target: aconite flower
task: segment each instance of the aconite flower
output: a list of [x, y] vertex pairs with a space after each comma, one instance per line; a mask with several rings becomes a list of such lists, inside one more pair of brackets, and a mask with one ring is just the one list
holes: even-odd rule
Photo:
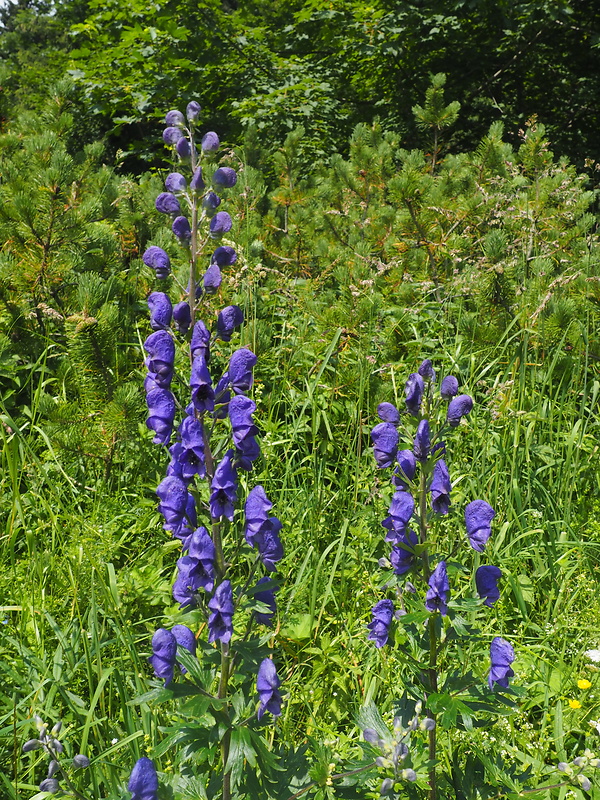
[[435, 372], [433, 368], [432, 361], [429, 359], [424, 359], [420, 365], [418, 369], [418, 374], [426, 380], [431, 381], [435, 381]]
[[191, 324], [191, 312], [190, 307], [187, 301], [178, 302], [173, 309], [173, 319], [178, 332], [184, 336], [187, 332]]
[[249, 391], [253, 384], [253, 369], [257, 362], [257, 357], [252, 351], [246, 348], [240, 348], [231, 355], [228, 368], [229, 381], [234, 391], [238, 394], [244, 393]]
[[183, 192], [187, 189], [187, 183], [185, 177], [179, 173], [175, 172], [169, 174], [165, 180], [165, 187], [168, 193]]
[[185, 126], [185, 119], [182, 113], [178, 110], [171, 110], [166, 114], [165, 121], [166, 126]]
[[376, 603], [372, 610], [372, 622], [367, 625], [369, 630], [368, 639], [374, 641], [377, 648], [381, 648], [388, 642], [389, 630], [393, 616], [394, 610], [393, 602], [388, 599], [384, 599]]
[[447, 415], [447, 421], [452, 428], [458, 426], [462, 417], [467, 415], [471, 412], [473, 405], [473, 399], [468, 395], [459, 395], [451, 400], [448, 406]]
[[485, 605], [492, 607], [501, 595], [498, 586], [498, 582], [501, 577], [502, 573], [498, 567], [490, 565], [485, 565], [480, 567], [476, 570], [475, 579], [477, 591], [481, 599], [485, 599]]
[[146, 249], [142, 257], [143, 262], [149, 267], [155, 270], [158, 279], [164, 279], [169, 275], [171, 268], [169, 256], [164, 250], [157, 246], [153, 245]]
[[266, 657], [260, 664], [257, 676], [257, 690], [259, 697], [260, 704], [256, 717], [260, 720], [266, 711], [274, 716], [281, 716], [281, 709], [282, 699], [279, 691], [280, 681], [273, 661]]
[[230, 246], [219, 246], [214, 251], [211, 258], [211, 263], [217, 264], [221, 268], [233, 265], [237, 260], [237, 255], [235, 249]]
[[449, 594], [449, 583], [445, 561], [441, 561], [436, 567], [432, 573], [428, 582], [429, 588], [426, 594], [425, 606], [429, 612], [434, 612], [439, 611], [443, 617], [447, 614], [447, 605]]
[[214, 391], [212, 385], [212, 380], [206, 362], [205, 356], [202, 352], [194, 357], [192, 365], [190, 381], [190, 386], [192, 390], [192, 402], [195, 409], [200, 412], [212, 411], [214, 407]]
[[426, 461], [430, 454], [431, 443], [430, 432], [430, 426], [427, 419], [422, 419], [419, 424], [414, 440], [413, 447], [414, 454], [417, 460], [422, 461]]
[[190, 183], [190, 188], [195, 192], [203, 190], [205, 188], [205, 184], [202, 175], [202, 167], [198, 166], [195, 170]]
[[218, 238], [231, 230], [232, 224], [232, 220], [230, 216], [227, 212], [221, 211], [223, 212], [217, 212], [211, 220], [209, 226], [209, 230], [211, 237]]
[[404, 489], [408, 489], [408, 482], [413, 481], [416, 471], [416, 459], [414, 453], [410, 450], [406, 449], [398, 452], [396, 457], [397, 465], [394, 470], [392, 477], [393, 483], [399, 488]]
[[237, 472], [233, 463], [233, 459], [234, 453], [233, 449], [229, 449], [226, 453], [217, 467], [211, 484], [210, 505], [210, 511], [212, 519], [218, 519], [224, 516], [233, 522], [234, 508], [237, 497]]
[[259, 624], [270, 626], [273, 624], [273, 619], [276, 612], [276, 605], [275, 594], [277, 587], [273, 585], [273, 588], [258, 589], [265, 584], [272, 584], [272, 578], [265, 576], [258, 581], [253, 594], [254, 600], [266, 606], [269, 611], [261, 611], [255, 610], [254, 613], [256, 619]]
[[511, 644], [500, 637], [496, 637], [491, 641], [490, 652], [490, 660], [491, 664], [488, 679], [489, 688], [493, 689], [495, 684], [504, 688], [508, 688], [508, 678], [514, 676], [514, 672], [510, 666], [515, 658], [514, 650]]
[[232, 588], [229, 580], [224, 580], [216, 589], [213, 596], [208, 603], [210, 611], [208, 622], [209, 636], [208, 640], [210, 644], [218, 640], [226, 644], [230, 641], [233, 631], [233, 621], [234, 608]]
[[457, 395], [459, 386], [458, 381], [454, 376], [450, 375], [445, 377], [442, 381], [440, 389], [440, 393], [442, 397], [447, 400], [451, 399]]
[[164, 680], [166, 686], [172, 682], [177, 649], [177, 642], [173, 634], [164, 628], [161, 628], [155, 631], [152, 640], [152, 656], [148, 659], [154, 671], [156, 677]]
[[236, 304], [222, 309], [217, 318], [217, 337], [226, 342], [230, 341], [232, 335], [236, 327], [240, 326], [245, 318], [243, 312]]
[[374, 427], [371, 432], [371, 437], [373, 444], [374, 457], [376, 461], [378, 468], [382, 469], [389, 467], [394, 463], [397, 452], [399, 437], [398, 431], [395, 425], [390, 422], [381, 422]]
[[204, 289], [207, 295], [211, 295], [216, 293], [221, 285], [222, 279], [221, 271], [218, 265], [213, 263], [207, 269], [203, 277], [203, 283]]
[[178, 140], [176, 144], [176, 148], [177, 152], [181, 159], [186, 159], [190, 157], [191, 153], [191, 149], [190, 144], [187, 138], [183, 137]]
[[210, 333], [202, 320], [198, 320], [194, 325], [190, 344], [190, 351], [193, 359], [194, 358], [199, 355], [204, 355], [205, 364], [209, 362], [210, 352]]
[[192, 233], [189, 221], [185, 216], [181, 215], [173, 219], [172, 228], [173, 234], [184, 244], [188, 243], [192, 237]]
[[423, 377], [417, 373], [412, 373], [407, 380], [405, 386], [405, 400], [407, 411], [414, 416], [418, 416], [420, 412], [420, 408], [424, 391], [424, 384]]
[[158, 800], [158, 779], [155, 767], [152, 761], [149, 758], [143, 757], [136, 762], [131, 773], [128, 784], [128, 789], [132, 794], [131, 800]]
[[212, 180], [214, 185], [224, 188], [231, 188], [237, 183], [237, 172], [232, 168], [226, 167], [222, 167], [217, 169], [213, 175]]
[[414, 511], [415, 505], [414, 499], [410, 493], [400, 490], [394, 493], [389, 509], [389, 516], [382, 522], [382, 526], [388, 530], [386, 537], [386, 541], [396, 542], [398, 535], [404, 534]]
[[147, 427], [156, 433], [153, 439], [153, 444], [168, 445], [171, 437], [176, 410], [176, 405], [174, 396], [170, 390], [157, 387], [149, 391], [146, 396], [148, 415], [146, 422]]
[[418, 543], [418, 538], [416, 532], [409, 530], [399, 534], [396, 538], [390, 556], [390, 560], [393, 570], [396, 575], [402, 575], [409, 571], [413, 563], [415, 556], [414, 549]]
[[176, 215], [180, 213], [181, 209], [179, 201], [175, 195], [169, 192], [164, 192], [159, 194], [155, 202], [155, 206], [158, 211], [165, 214]]
[[147, 303], [150, 310], [150, 322], [151, 326], [154, 330], [165, 329], [169, 327], [172, 319], [172, 306], [171, 301], [167, 294], [160, 292], [152, 292], [148, 298]]
[[474, 500], [465, 507], [465, 523], [468, 537], [472, 548], [479, 552], [483, 552], [485, 546], [491, 534], [491, 523], [496, 514], [493, 508], [484, 500]]
[[386, 402], [381, 402], [377, 408], [377, 413], [380, 419], [384, 422], [395, 424], [399, 422], [400, 418], [399, 411], [392, 403]]
[[187, 104], [186, 111], [186, 116], [189, 121], [195, 121], [198, 117], [200, 113], [201, 109], [200, 105], [197, 101], [193, 100]]
[[449, 473], [445, 460], [439, 459], [434, 466], [431, 484], [430, 483], [431, 501], [431, 506], [433, 511], [438, 514], [445, 515], [449, 513], [451, 485]]
[[182, 131], [179, 127], [173, 126], [169, 126], [163, 130], [162, 138], [165, 144], [172, 145], [176, 145], [177, 143], [184, 135]]
[[220, 141], [218, 135], [214, 132], [211, 131], [206, 133], [203, 137], [201, 141], [201, 148], [203, 152], [212, 152], [217, 151], [220, 145]]

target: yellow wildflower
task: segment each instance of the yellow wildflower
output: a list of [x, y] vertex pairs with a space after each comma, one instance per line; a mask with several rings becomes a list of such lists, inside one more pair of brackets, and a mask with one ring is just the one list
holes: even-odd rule
[[569, 700], [569, 705], [571, 709], [579, 709], [582, 707], [580, 702], [578, 700], [570, 699]]
[[589, 689], [592, 685], [590, 681], [586, 679], [581, 679], [576, 682], [578, 683], [577, 684], [578, 688], [584, 690]]

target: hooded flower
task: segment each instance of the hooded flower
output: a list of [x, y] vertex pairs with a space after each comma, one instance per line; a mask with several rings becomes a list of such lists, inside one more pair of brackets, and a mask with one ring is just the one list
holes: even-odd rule
[[202, 191], [205, 187], [205, 183], [203, 179], [202, 172], [202, 167], [198, 166], [195, 171], [190, 182], [190, 189], [194, 192]]
[[457, 395], [459, 386], [458, 381], [454, 376], [450, 375], [445, 377], [442, 381], [440, 389], [440, 393], [443, 399], [449, 400]]
[[260, 702], [257, 717], [260, 720], [266, 711], [275, 716], [281, 715], [281, 708], [282, 700], [279, 689], [281, 683], [276, 671], [275, 665], [271, 659], [265, 658], [260, 664], [257, 676], [257, 690]]
[[209, 227], [210, 236], [214, 238], [218, 238], [231, 230], [232, 224], [232, 220], [230, 216], [227, 212], [223, 211], [221, 212], [217, 212], [211, 220]]
[[400, 421], [400, 416], [397, 408], [392, 403], [386, 402], [378, 404], [377, 413], [380, 419], [384, 422], [396, 424]]
[[389, 629], [393, 617], [394, 609], [393, 602], [388, 599], [384, 599], [375, 604], [372, 610], [373, 621], [367, 625], [369, 631], [368, 639], [374, 641], [377, 648], [383, 647], [388, 642]]
[[491, 641], [490, 652], [490, 657], [491, 665], [488, 677], [488, 682], [490, 689], [494, 689], [494, 684], [504, 688], [508, 688], [508, 678], [514, 676], [514, 672], [510, 666], [515, 658], [514, 650], [510, 643], [500, 637], [496, 637]]
[[489, 565], [479, 567], [476, 571], [475, 577], [477, 592], [481, 599], [485, 599], [485, 605], [492, 607], [501, 595], [498, 586], [498, 582], [502, 575], [501, 571], [498, 567]]
[[431, 498], [431, 506], [433, 511], [438, 514], [444, 515], [448, 514], [450, 503], [450, 495], [451, 487], [450, 478], [447, 466], [444, 460], [440, 459], [434, 465], [432, 478], [430, 486]]
[[191, 153], [191, 149], [190, 144], [187, 138], [183, 137], [176, 142], [176, 149], [178, 154], [182, 160], [189, 158]]
[[177, 650], [177, 642], [174, 635], [163, 627], [155, 631], [152, 640], [152, 648], [153, 654], [148, 660], [152, 667], [157, 678], [164, 679], [166, 686], [170, 684], [173, 679], [173, 673]]
[[282, 528], [282, 524], [277, 517], [270, 517], [257, 538], [257, 546], [263, 566], [270, 572], [274, 571], [278, 562], [283, 558], [284, 552], [279, 533]]
[[173, 318], [177, 329], [180, 334], [185, 335], [187, 332], [191, 324], [191, 313], [189, 305], [187, 301], [181, 301], [174, 306], [173, 313]]
[[150, 246], [143, 254], [142, 259], [145, 265], [155, 270], [157, 278], [164, 279], [169, 275], [171, 269], [169, 256], [164, 250], [156, 246]]
[[162, 137], [165, 144], [172, 145], [176, 145], [177, 143], [184, 135], [182, 131], [179, 127], [175, 126], [168, 126], [163, 130]]
[[219, 149], [220, 143], [219, 137], [216, 133], [211, 131], [206, 133], [202, 139], [201, 144], [201, 148], [203, 152], [213, 152]]
[[171, 110], [166, 114], [165, 119], [165, 124], [168, 126], [185, 126], [185, 119], [182, 113], [178, 110]]
[[222, 281], [222, 276], [220, 268], [217, 264], [211, 264], [206, 271], [203, 277], [203, 283], [204, 289], [207, 295], [215, 294], [218, 290]]
[[254, 591], [254, 600], [267, 606], [269, 610], [268, 612], [254, 611], [255, 617], [258, 623], [268, 626], [272, 625], [274, 616], [276, 612], [276, 607], [275, 592], [278, 591], [277, 585], [267, 589], [259, 590], [258, 587], [263, 585], [272, 583], [272, 579], [266, 576], [258, 581]]
[[227, 167], [221, 167], [216, 170], [212, 179], [213, 184], [222, 188], [231, 188], [237, 183], [237, 175], [234, 169]]
[[167, 389], [156, 388], [149, 391], [146, 396], [148, 411], [148, 416], [146, 422], [147, 427], [156, 433], [153, 439], [154, 444], [168, 445], [172, 434], [173, 424], [176, 411], [176, 406], [175, 399], [171, 391]]
[[180, 215], [173, 220], [172, 229], [173, 234], [179, 239], [181, 243], [186, 244], [190, 242], [192, 235], [190, 224], [186, 216]]
[[414, 549], [418, 542], [417, 534], [413, 531], [407, 531], [397, 536], [390, 555], [390, 560], [393, 570], [396, 575], [402, 575], [409, 571], [415, 558]]
[[229, 380], [235, 393], [238, 394], [248, 392], [253, 384], [253, 368], [257, 362], [257, 357], [253, 352], [246, 348], [240, 348], [234, 352], [230, 358], [228, 370], [229, 376]]
[[491, 522], [497, 513], [494, 510], [486, 501], [480, 500], [474, 500], [465, 507], [465, 521], [468, 538], [472, 548], [479, 552], [483, 552], [485, 546], [491, 534]]
[[165, 181], [165, 187], [168, 193], [183, 192], [187, 189], [187, 183], [185, 177], [181, 174], [177, 172], [173, 172], [168, 175]]
[[405, 385], [406, 405], [407, 411], [414, 416], [418, 416], [420, 412], [420, 408], [424, 390], [424, 384], [423, 377], [417, 373], [412, 373], [407, 380]]
[[217, 467], [211, 484], [210, 507], [210, 511], [212, 519], [219, 519], [224, 516], [231, 521], [233, 521], [234, 507], [237, 497], [237, 472], [233, 463], [234, 450], [229, 449]]
[[211, 217], [213, 216], [216, 210], [221, 203], [220, 197], [213, 191], [209, 191], [203, 198], [202, 202], [202, 206], [205, 210], [208, 216]]
[[[171, 631], [175, 638], [178, 646], [182, 647], [189, 651], [192, 655], [196, 652], [197, 642], [194, 633], [187, 626], [180, 624], [173, 626]], [[180, 669], [183, 675], [187, 670], [180, 664]]]
[[423, 419], [419, 423], [414, 440], [413, 447], [414, 454], [417, 460], [422, 461], [426, 461], [430, 454], [431, 441], [430, 438], [430, 427], [427, 419]]
[[158, 211], [162, 213], [175, 216], [179, 214], [181, 210], [179, 200], [174, 195], [169, 192], [164, 192], [159, 194], [155, 202], [155, 206]]
[[165, 519], [165, 523], [164, 528], [171, 531], [183, 522], [186, 515], [188, 499], [188, 491], [186, 483], [176, 476], [167, 476], [161, 482], [157, 488], [156, 493], [159, 499], [159, 504], [158, 509]]
[[157, 330], [148, 337], [144, 343], [144, 348], [148, 354], [148, 356], [145, 361], [146, 366], [157, 386], [164, 389], [169, 388], [173, 375], [175, 352], [175, 346], [172, 336], [165, 330]]
[[232, 590], [230, 581], [225, 579], [216, 589], [213, 596], [209, 601], [208, 606], [211, 612], [208, 620], [209, 636], [208, 641], [211, 643], [217, 640], [226, 643], [230, 641], [233, 631], [233, 621], [234, 607]]
[[374, 455], [378, 468], [383, 469], [391, 466], [396, 458], [399, 438], [399, 435], [395, 425], [389, 422], [381, 422], [374, 427], [371, 432], [371, 437], [373, 444]]
[[448, 406], [447, 415], [447, 421], [451, 427], [457, 427], [459, 424], [462, 417], [467, 415], [471, 412], [473, 405], [473, 399], [468, 395], [459, 395], [451, 400]]
[[180, 604], [180, 608], [183, 609], [196, 604], [196, 594], [200, 588], [210, 593], [214, 586], [214, 545], [212, 551], [212, 559], [198, 559], [189, 555], [180, 557], [177, 562], [177, 575], [172, 590], [173, 598]]
[[187, 104], [186, 111], [186, 116], [189, 121], [195, 121], [198, 117], [200, 113], [201, 109], [200, 105], [197, 101], [193, 100]]
[[229, 404], [231, 397], [231, 393], [228, 386], [230, 385], [228, 372], [225, 372], [219, 380], [215, 388], [215, 408], [213, 414], [214, 417], [220, 419], [224, 419], [228, 416]]
[[429, 589], [426, 594], [426, 599], [425, 606], [429, 612], [434, 612], [439, 611], [443, 617], [447, 614], [447, 605], [449, 594], [449, 583], [447, 575], [446, 563], [442, 560], [432, 573], [428, 581]]
[[132, 770], [128, 784], [128, 789], [132, 794], [131, 800], [158, 800], [158, 777], [153, 763], [149, 758], [143, 757], [137, 761]]
[[432, 361], [429, 359], [424, 359], [420, 365], [418, 369], [418, 374], [425, 380], [431, 381], [431, 382], [435, 381], [435, 372], [432, 365]]
[[201, 319], [194, 324], [190, 344], [190, 351], [193, 359], [200, 355], [204, 357], [205, 364], [208, 364], [210, 356], [210, 333]]
[[203, 430], [201, 422], [191, 415], [186, 415], [178, 430], [180, 441], [170, 449], [172, 461], [178, 463], [180, 470], [180, 476], [184, 481], [189, 481], [196, 475], [202, 478], [205, 476], [204, 445]]
[[413, 496], [409, 493], [398, 489], [394, 494], [389, 509], [389, 516], [382, 522], [382, 526], [388, 530], [388, 534], [386, 534], [386, 541], [397, 542], [399, 536], [404, 534], [414, 511], [415, 503]]
[[149, 296], [147, 302], [151, 314], [150, 319], [151, 327], [155, 330], [165, 329], [170, 326], [172, 315], [172, 305], [168, 295], [162, 292], [152, 292]]
[[400, 489], [408, 489], [408, 482], [413, 481], [416, 471], [416, 459], [414, 453], [407, 449], [397, 452], [397, 465], [393, 472], [392, 479], [393, 483]]
[[211, 258], [211, 263], [217, 264], [221, 268], [233, 265], [237, 260], [237, 254], [233, 247], [229, 246], [219, 246], [214, 251]]
[[217, 337], [226, 342], [229, 342], [233, 333], [235, 328], [240, 326], [244, 320], [244, 316], [242, 311], [238, 306], [232, 305], [222, 309], [217, 318]]
[[248, 495], [245, 506], [245, 515], [246, 519], [245, 536], [247, 543], [252, 547], [258, 549], [263, 564], [267, 570], [274, 572], [276, 563], [283, 557], [283, 547], [279, 535], [282, 525], [278, 517], [269, 517], [268, 513], [273, 506], [261, 485], [255, 487]]
[[190, 386], [192, 390], [192, 402], [195, 409], [199, 412], [212, 411], [214, 407], [214, 394], [211, 377], [204, 356], [200, 354], [193, 359], [190, 381]]

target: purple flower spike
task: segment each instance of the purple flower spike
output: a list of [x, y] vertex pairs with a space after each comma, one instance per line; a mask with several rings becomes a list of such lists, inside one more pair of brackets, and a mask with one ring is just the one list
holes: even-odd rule
[[491, 667], [488, 677], [488, 682], [490, 689], [494, 689], [494, 684], [504, 688], [508, 688], [508, 678], [514, 676], [514, 672], [510, 666], [515, 659], [514, 649], [510, 643], [500, 637], [496, 637], [491, 641], [490, 652]]
[[435, 381], [435, 372], [433, 368], [432, 361], [429, 359], [424, 359], [420, 365], [418, 369], [418, 374], [424, 378], [424, 379], [432, 382]]
[[209, 357], [210, 333], [201, 319], [195, 323], [192, 333], [190, 344], [190, 349], [192, 357], [194, 358], [199, 355], [203, 355], [206, 363], [209, 361]]
[[152, 640], [152, 648], [153, 654], [148, 660], [152, 667], [156, 677], [165, 680], [165, 686], [170, 684], [173, 679], [173, 671], [177, 649], [177, 642], [174, 635], [163, 627], [155, 631]]
[[407, 380], [405, 387], [406, 400], [405, 400], [407, 411], [414, 416], [418, 416], [420, 412], [420, 408], [424, 390], [424, 382], [422, 376], [417, 373], [412, 373]]
[[183, 137], [178, 140], [176, 144], [176, 148], [177, 152], [181, 159], [185, 159], [189, 158], [191, 154], [191, 150], [189, 142], [187, 138]]
[[197, 101], [193, 100], [188, 103], [186, 109], [186, 116], [189, 121], [195, 121], [198, 117], [200, 113], [201, 109], [200, 105]]
[[233, 265], [237, 260], [237, 254], [233, 247], [229, 246], [219, 246], [214, 251], [211, 258], [211, 263], [216, 264], [221, 268]]
[[397, 408], [392, 404], [388, 402], [378, 404], [377, 413], [380, 419], [384, 422], [396, 424], [400, 421], [400, 416]]
[[182, 113], [178, 110], [171, 110], [166, 114], [165, 121], [166, 126], [185, 126], [185, 119]]
[[226, 643], [230, 641], [233, 631], [233, 622], [232, 622], [234, 610], [233, 595], [230, 581], [225, 580], [217, 587], [213, 596], [209, 601], [208, 606], [211, 611], [208, 621], [209, 635], [208, 641], [211, 643], [217, 640]]
[[[171, 629], [171, 632], [175, 638], [178, 646], [185, 648], [189, 652], [194, 655], [196, 651], [197, 645], [196, 639], [194, 633], [186, 625], [178, 624]], [[182, 674], [184, 674], [188, 671], [180, 664], [179, 664]]]
[[234, 169], [227, 167], [221, 167], [216, 170], [212, 179], [213, 184], [222, 188], [231, 188], [237, 183], [237, 174]]
[[193, 361], [190, 379], [190, 385], [192, 389], [192, 402], [195, 409], [200, 412], [212, 411], [214, 407], [214, 391], [212, 387], [212, 380], [204, 356], [201, 354], [195, 357]]
[[150, 246], [144, 253], [142, 258], [145, 265], [155, 270], [158, 279], [165, 279], [169, 274], [171, 269], [169, 255], [163, 250], [156, 246]]
[[172, 231], [176, 237], [180, 240], [181, 243], [186, 244], [191, 240], [192, 234], [188, 219], [184, 216], [177, 216], [172, 223]]
[[206, 211], [209, 216], [213, 215], [217, 208], [221, 203], [221, 198], [217, 194], [210, 190], [204, 197], [202, 201], [202, 206]]
[[235, 393], [241, 394], [249, 391], [253, 384], [253, 369], [257, 362], [257, 357], [253, 352], [246, 348], [242, 348], [235, 351], [230, 358], [228, 370], [229, 376], [229, 380]]
[[450, 375], [445, 377], [442, 381], [440, 389], [440, 393], [443, 399], [449, 400], [457, 395], [459, 386], [458, 381], [454, 376]]
[[204, 275], [203, 280], [204, 289], [207, 295], [214, 295], [218, 290], [222, 281], [222, 276], [220, 268], [217, 264], [211, 264], [208, 268]]
[[244, 316], [242, 311], [238, 306], [232, 305], [224, 308], [219, 314], [217, 320], [217, 337], [226, 342], [230, 341], [235, 328], [240, 326], [244, 320]]
[[210, 507], [210, 511], [212, 519], [219, 519], [223, 516], [233, 522], [234, 511], [234, 507], [237, 497], [237, 472], [233, 464], [233, 459], [234, 453], [233, 449], [229, 449], [217, 467], [211, 484]]
[[399, 536], [404, 534], [414, 511], [415, 503], [414, 499], [410, 493], [398, 489], [393, 496], [389, 509], [389, 516], [382, 522], [382, 526], [388, 530], [386, 537], [386, 541], [397, 542]]
[[397, 465], [392, 476], [393, 483], [400, 489], [408, 489], [408, 482], [413, 481], [416, 471], [416, 459], [414, 453], [410, 450], [406, 449], [398, 452], [396, 459]]
[[168, 295], [162, 292], [154, 292], [149, 295], [147, 302], [151, 314], [150, 319], [151, 327], [155, 330], [165, 329], [169, 327], [172, 319], [172, 305]]
[[468, 536], [471, 547], [478, 552], [483, 552], [486, 544], [491, 534], [491, 523], [496, 514], [494, 510], [486, 501], [480, 500], [475, 500], [468, 504], [465, 509], [465, 522]]
[[372, 429], [371, 434], [374, 456], [379, 469], [390, 467], [393, 463], [396, 457], [399, 438], [399, 435], [395, 425], [389, 422], [383, 422], [378, 424]]
[[142, 757], [135, 764], [131, 772], [128, 784], [128, 789], [132, 794], [131, 800], [158, 800], [158, 777], [153, 762], [148, 758]]
[[422, 419], [418, 426], [413, 445], [413, 448], [416, 459], [420, 461], [426, 461], [429, 456], [431, 444], [430, 441], [430, 427], [427, 419]]
[[176, 145], [179, 140], [181, 140], [184, 135], [182, 131], [179, 127], [169, 126], [163, 130], [162, 138], [165, 144], [171, 145]]
[[450, 478], [447, 466], [444, 460], [440, 459], [435, 463], [430, 487], [431, 495], [431, 506], [433, 511], [438, 514], [445, 515], [449, 513], [451, 487]]
[[427, 592], [425, 606], [429, 612], [434, 612], [439, 611], [443, 617], [447, 614], [447, 605], [449, 594], [449, 583], [447, 575], [446, 563], [441, 561], [432, 573], [428, 582], [429, 588]]
[[148, 416], [146, 422], [147, 427], [156, 433], [153, 439], [153, 444], [168, 445], [172, 436], [173, 423], [176, 411], [176, 405], [174, 395], [167, 389], [155, 388], [148, 392], [146, 398], [148, 410]]
[[189, 305], [187, 301], [183, 301], [175, 305], [173, 312], [173, 318], [177, 329], [180, 334], [185, 335], [189, 329], [191, 322], [191, 313]]
[[231, 230], [232, 224], [232, 220], [229, 214], [223, 211], [224, 212], [217, 212], [210, 222], [209, 228], [210, 236], [213, 238], [218, 238]]
[[165, 181], [165, 187], [168, 193], [183, 192], [187, 189], [187, 183], [185, 177], [179, 173], [175, 172], [168, 175]]
[[220, 143], [219, 137], [216, 133], [211, 131], [206, 133], [202, 139], [201, 144], [201, 148], [203, 152], [213, 152], [219, 149]]
[[190, 182], [190, 188], [195, 192], [201, 191], [205, 188], [205, 184], [202, 177], [202, 167], [198, 166], [194, 172], [193, 176]]
[[388, 642], [389, 630], [393, 616], [394, 610], [393, 602], [388, 599], [384, 599], [375, 604], [372, 610], [373, 621], [367, 625], [369, 631], [368, 639], [374, 641], [377, 648], [381, 648]]
[[266, 711], [274, 716], [280, 716], [282, 700], [279, 690], [281, 683], [276, 671], [275, 665], [271, 659], [265, 658], [260, 664], [257, 676], [257, 690], [259, 697], [260, 703], [256, 718], [260, 720]]
[[459, 424], [462, 417], [467, 415], [471, 412], [473, 405], [473, 399], [468, 395], [459, 395], [450, 401], [447, 412], [447, 420], [451, 427], [457, 427]]
[[390, 559], [395, 575], [402, 575], [409, 571], [415, 557], [414, 549], [418, 543], [418, 537], [414, 531], [407, 531], [406, 533], [398, 535], [396, 542], [392, 548]]
[[275, 592], [278, 590], [276, 586], [272, 588], [257, 591], [258, 587], [267, 584], [271, 583], [271, 578], [265, 576], [258, 581], [253, 595], [254, 600], [263, 604], [269, 608], [268, 612], [254, 611], [255, 617], [258, 623], [268, 626], [272, 626], [274, 616], [276, 612], [276, 607]]
[[490, 565], [480, 566], [476, 571], [475, 577], [477, 592], [481, 599], [485, 599], [485, 604], [491, 608], [500, 596], [500, 591], [498, 587], [498, 582], [502, 575], [501, 571], [498, 567]]
[[178, 198], [169, 192], [164, 192], [159, 194], [155, 202], [155, 206], [158, 211], [165, 214], [176, 215], [180, 213], [181, 210]]

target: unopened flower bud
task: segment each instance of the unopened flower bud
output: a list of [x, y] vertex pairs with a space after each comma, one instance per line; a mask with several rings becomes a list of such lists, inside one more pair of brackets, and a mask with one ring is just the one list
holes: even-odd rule
[[367, 728], [363, 730], [363, 736], [366, 741], [372, 744], [376, 745], [380, 742], [380, 737], [376, 730], [372, 728]]
[[82, 754], [76, 754], [73, 759], [73, 766], [76, 768], [81, 769], [89, 767], [90, 761], [88, 757]]
[[22, 748], [22, 752], [30, 752], [38, 749], [43, 746], [39, 739], [31, 739], [24, 744]]
[[196, 169], [190, 182], [190, 188], [195, 192], [203, 190], [205, 188], [205, 184], [202, 175], [202, 167], [198, 166]]
[[60, 768], [60, 764], [57, 760], [53, 759], [49, 763], [47, 775], [48, 778], [52, 778]]
[[44, 726], [45, 724], [39, 715], [35, 714], [33, 718], [35, 723], [38, 730], [41, 730]]
[[591, 788], [591, 781], [584, 775], [579, 775], [578, 774], [577, 779], [581, 787], [584, 791], [589, 791]]
[[54, 778], [47, 778], [39, 784], [39, 790], [43, 792], [47, 792], [53, 794], [58, 792], [60, 788], [58, 780]]
[[401, 772], [402, 779], [413, 782], [417, 780], [417, 776], [416, 772], [412, 769], [406, 769]]
[[590, 767], [595, 768], [596, 768], [600, 767], [600, 759], [596, 758], [592, 758], [589, 762]]
[[204, 152], [213, 152], [219, 149], [220, 143], [219, 137], [216, 133], [211, 131], [206, 133], [202, 139], [201, 143], [201, 147]]
[[62, 726], [62, 721], [58, 721], [53, 727], [51, 731], [52, 735], [57, 735], [60, 733]]
[[393, 780], [389, 778], [385, 778], [382, 782], [380, 789], [380, 795], [384, 795], [388, 793], [392, 790], [393, 786]]
[[176, 145], [176, 149], [178, 154], [182, 159], [186, 159], [190, 157], [191, 151], [190, 145], [186, 137], [182, 137], [177, 141]]
[[166, 114], [165, 121], [166, 126], [182, 126], [186, 123], [183, 114], [178, 110], [171, 110]]
[[237, 183], [237, 176], [236, 172], [233, 168], [225, 167], [221, 167], [216, 170], [212, 179], [213, 184], [225, 188], [231, 188]]
[[165, 144], [172, 145], [176, 145], [179, 140], [183, 138], [184, 135], [180, 128], [172, 126], [169, 126], [163, 130], [162, 138]]
[[570, 769], [569, 765], [565, 762], [558, 762], [557, 767], [558, 771], [565, 773], [570, 770]]
[[415, 707], [415, 714], [419, 715], [421, 713], [422, 709], [422, 700], [421, 702], [420, 700], [416, 702]]
[[182, 174], [175, 172], [169, 174], [165, 180], [165, 187], [168, 193], [184, 192], [188, 186], [185, 178]]
[[380, 756], [375, 759], [375, 763], [378, 767], [382, 768], [386, 768], [390, 766], [391, 766], [391, 764], [389, 760], [381, 756]]
[[572, 763], [576, 766], [578, 767], [582, 767], [586, 765], [587, 761], [587, 759], [583, 757], [580, 756], [575, 758]]
[[420, 724], [421, 730], [428, 731], [434, 730], [436, 726], [435, 720], [429, 718], [425, 718]]
[[194, 100], [189, 102], [186, 108], [186, 116], [189, 121], [195, 121], [198, 117], [200, 113], [201, 109], [200, 104]]
[[56, 739], [53, 739], [52, 743], [52, 747], [57, 753], [61, 753], [64, 751], [64, 747], [60, 741]]

